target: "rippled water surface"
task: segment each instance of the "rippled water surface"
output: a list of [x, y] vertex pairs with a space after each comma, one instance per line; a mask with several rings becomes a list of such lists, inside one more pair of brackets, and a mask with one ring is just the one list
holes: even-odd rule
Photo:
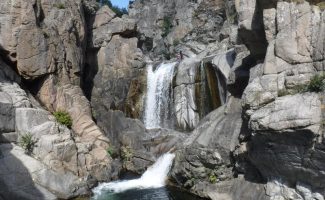
[[119, 193], [115, 193], [107, 191], [96, 197], [96, 200], [202, 200], [202, 199], [184, 192], [178, 190], [174, 188], [170, 188], [162, 187], [163, 188], [145, 189], [138, 189], [130, 190]]

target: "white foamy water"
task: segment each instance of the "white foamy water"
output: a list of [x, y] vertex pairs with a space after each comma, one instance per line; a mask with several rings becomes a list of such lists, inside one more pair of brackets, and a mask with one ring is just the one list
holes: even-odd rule
[[177, 62], [172, 63], [161, 63], [154, 72], [153, 65], [149, 65], [147, 69], [147, 91], [145, 111], [144, 120], [145, 127], [149, 129], [154, 128], [159, 128], [163, 126], [167, 123], [170, 113], [170, 104], [172, 101], [172, 90], [171, 88], [174, 70], [174, 68]]
[[171, 167], [175, 155], [171, 153], [167, 153], [163, 155], [153, 164], [153, 165], [146, 170], [146, 171], [140, 178], [132, 180], [119, 181], [107, 183], [103, 183], [101, 184], [97, 187], [93, 189], [93, 193], [95, 194], [94, 199], [99, 196], [108, 191], [111, 192], [117, 193], [133, 189], [140, 189], [159, 188], [165, 186], [166, 178]]

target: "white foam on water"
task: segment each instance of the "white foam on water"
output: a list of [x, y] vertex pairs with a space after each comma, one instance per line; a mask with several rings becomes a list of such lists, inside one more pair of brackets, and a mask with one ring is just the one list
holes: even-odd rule
[[173, 162], [175, 155], [171, 153], [167, 153], [158, 158], [158, 159], [153, 165], [146, 170], [146, 171], [140, 178], [132, 180], [118, 181], [100, 184], [99, 186], [93, 189], [94, 197], [94, 199], [108, 191], [111, 192], [117, 193], [133, 189], [140, 189], [159, 188], [165, 186], [168, 173], [169, 172]]

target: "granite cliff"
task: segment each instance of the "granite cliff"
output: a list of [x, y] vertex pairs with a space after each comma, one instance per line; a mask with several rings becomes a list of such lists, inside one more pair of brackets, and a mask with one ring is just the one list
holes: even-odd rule
[[[100, 182], [118, 178], [120, 172], [126, 170], [141, 173], [161, 154], [173, 149], [176, 156], [170, 175], [170, 184], [209, 199], [309, 199], [323, 200], [325, 193], [325, 144], [324, 140], [325, 100], [325, 20], [324, 1], [318, 0], [284, 1], [248, 0], [136, 0], [129, 5], [129, 14], [119, 17], [107, 6], [100, 7], [94, 0], [62, 0], [58, 2], [47, 0], [1, 0], [0, 7], [0, 199], [67, 199], [90, 194], [90, 189]], [[147, 65], [157, 66], [162, 62], [177, 62], [170, 87], [171, 94], [170, 115], [171, 126], [154, 129], [146, 129], [143, 120], [147, 91]], [[55, 113], [65, 111], [73, 121], [71, 127], [63, 125], [54, 117]], [[21, 141], [27, 134], [33, 147], [29, 153]], [[184, 56], [182, 60], [176, 58], [181, 51]]]

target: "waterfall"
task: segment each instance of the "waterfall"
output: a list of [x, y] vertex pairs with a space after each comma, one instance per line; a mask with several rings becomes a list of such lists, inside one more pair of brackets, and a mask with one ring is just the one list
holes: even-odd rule
[[171, 116], [171, 105], [173, 96], [171, 87], [173, 78], [174, 68], [177, 62], [172, 63], [162, 63], [154, 70], [154, 65], [149, 65], [147, 69], [147, 90], [146, 103], [144, 115], [144, 123], [147, 128], [152, 129], [150, 128], [168, 127]]
[[100, 185], [92, 190], [95, 195], [94, 199], [96, 199], [104, 193], [107, 192], [112, 192], [117, 193], [133, 189], [138, 189], [159, 188], [165, 186], [165, 183], [167, 175], [171, 167], [175, 155], [171, 153], [167, 153], [163, 155], [152, 165], [152, 166], [148, 168], [144, 174], [138, 179], [105, 183], [100, 184]]

